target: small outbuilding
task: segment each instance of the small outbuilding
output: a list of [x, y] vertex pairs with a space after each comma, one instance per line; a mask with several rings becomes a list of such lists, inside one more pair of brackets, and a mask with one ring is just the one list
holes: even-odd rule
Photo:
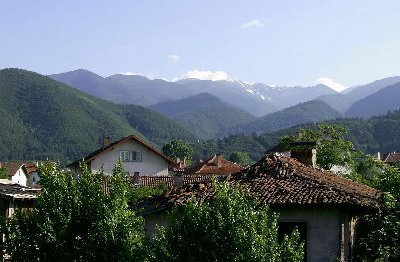
[[[262, 203], [269, 206], [272, 211], [279, 213], [279, 229], [281, 233], [287, 233], [297, 227], [305, 244], [306, 261], [346, 261], [351, 260], [354, 237], [354, 231], [358, 216], [365, 213], [378, 211], [380, 207], [381, 192], [377, 190], [355, 182], [344, 177], [311, 165], [306, 165], [294, 158], [273, 154], [264, 157], [250, 167], [225, 179], [231, 183], [246, 188], [250, 195], [256, 198]], [[184, 205], [192, 199], [212, 199], [213, 193], [212, 182], [198, 182], [186, 185], [181, 188], [171, 190], [162, 196], [156, 196], [146, 199], [142, 203], [145, 208], [146, 228], [148, 235], [153, 235], [155, 225], [163, 225], [167, 226], [166, 211], [176, 205]], [[307, 161], [304, 156], [299, 158], [309, 163], [314, 161]], [[307, 155], [314, 157], [315, 151]]]
[[17, 184], [9, 180], [4, 179], [0, 179], [0, 208], [1, 216], [6, 217], [6, 218], [10, 217], [14, 214], [16, 209], [23, 210], [28, 210], [33, 208], [34, 203], [41, 191], [40, 189], [31, 188]]

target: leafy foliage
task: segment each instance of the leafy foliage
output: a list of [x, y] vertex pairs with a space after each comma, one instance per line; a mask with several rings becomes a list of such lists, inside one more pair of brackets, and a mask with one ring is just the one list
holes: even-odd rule
[[7, 169], [3, 167], [4, 168], [0, 168], [0, 179], [9, 179], [8, 172], [8, 170]]
[[238, 163], [245, 166], [252, 164], [252, 162], [250, 158], [248, 153], [244, 152], [236, 151], [230, 155], [229, 160], [233, 162]]
[[170, 225], [167, 229], [159, 231], [155, 238], [150, 244], [150, 261], [273, 261], [302, 261], [303, 255], [303, 244], [299, 244], [299, 235], [297, 231], [289, 236], [285, 236], [282, 242], [278, 242], [277, 216], [270, 213], [267, 207], [260, 205], [255, 200], [248, 198], [240, 188], [230, 186], [228, 183], [218, 183], [214, 180], [215, 196], [211, 202], [201, 201], [192, 201], [184, 207], [178, 207], [171, 213]]
[[178, 158], [187, 162], [188, 163], [190, 163], [192, 159], [193, 150], [188, 144], [181, 140], [172, 140], [171, 142], [165, 145], [162, 149], [163, 153], [173, 159], [177, 159]]
[[109, 193], [105, 194], [103, 190], [104, 175], [100, 173], [96, 174], [90, 173], [86, 166], [82, 166], [82, 173], [77, 180], [74, 174], [60, 171], [59, 166], [47, 162], [39, 167], [39, 173], [41, 177], [42, 192], [36, 203], [35, 209], [27, 213], [17, 212], [7, 223], [3, 228], [5, 235], [5, 243], [6, 253], [10, 255], [13, 261], [24, 261], [28, 258], [33, 261], [54, 261], [60, 259], [64, 261], [111, 261], [130, 260], [134, 258], [144, 236], [144, 226], [142, 218], [132, 211], [127, 209], [127, 203], [130, 188], [126, 181], [121, 163], [116, 166], [113, 175], [109, 177]]
[[354, 161], [353, 144], [350, 142], [345, 140], [344, 136], [348, 131], [342, 126], [338, 125], [318, 124], [316, 129], [300, 129], [298, 133], [295, 135], [286, 136], [282, 138], [282, 143], [289, 147], [290, 142], [307, 141], [316, 142], [318, 155], [317, 156], [317, 164], [321, 167], [330, 170], [334, 165], [349, 166], [353, 165]]
[[388, 259], [391, 261], [400, 261], [400, 170], [396, 167], [390, 166], [370, 156], [360, 158], [353, 173], [349, 175], [350, 178], [376, 188], [385, 193], [383, 198], [381, 210], [378, 214], [366, 215], [359, 218], [356, 235], [355, 256], [355, 261], [369, 261], [382, 259]]

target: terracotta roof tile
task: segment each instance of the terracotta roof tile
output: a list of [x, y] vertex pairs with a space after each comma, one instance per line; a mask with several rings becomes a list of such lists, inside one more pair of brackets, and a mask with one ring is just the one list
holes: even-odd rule
[[396, 163], [400, 161], [400, 153], [396, 152], [391, 152], [393, 153], [387, 153], [382, 155], [381, 160], [385, 162], [386, 163], [387, 163], [391, 164]]
[[[1, 163], [1, 168], [5, 168], [7, 171], [9, 177], [13, 176], [22, 166], [23, 168], [24, 163], [20, 162], [11, 162], [9, 163]], [[26, 169], [25, 170], [26, 172]]]
[[[224, 159], [222, 155], [215, 155], [203, 162], [198, 163], [195, 165], [186, 169], [183, 174], [192, 174], [213, 175], [227, 175], [235, 173], [240, 171], [244, 168], [240, 165]], [[218, 161], [220, 161], [220, 165], [218, 165]]]
[[[253, 196], [263, 203], [273, 207], [295, 206], [302, 207], [313, 207], [322, 206], [375, 209], [379, 208], [379, 201], [381, 196], [381, 192], [377, 190], [355, 182], [351, 180], [322, 169], [316, 169], [302, 164], [293, 158], [271, 155], [262, 159], [247, 169], [227, 177], [230, 183], [242, 186]], [[169, 208], [174, 205], [181, 205], [193, 198], [197, 199], [204, 198], [209, 199], [213, 194], [213, 189], [210, 181], [204, 182], [197, 182], [185, 185], [181, 188], [171, 190], [163, 196], [155, 196], [147, 199], [143, 202], [150, 212]]]

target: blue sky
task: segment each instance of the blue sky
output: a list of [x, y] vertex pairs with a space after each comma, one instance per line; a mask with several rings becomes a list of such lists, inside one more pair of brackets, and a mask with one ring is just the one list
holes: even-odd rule
[[141, 74], [154, 78], [172, 79], [193, 76], [208, 78], [235, 78], [245, 81], [284, 85], [315, 85], [320, 78], [327, 78], [346, 86], [366, 83], [377, 79], [400, 74], [400, 1], [343, 0], [327, 1], [295, 0], [265, 1], [171, 0], [122, 1], [56, 0], [1, 0], [0, 5], [0, 68], [13, 67], [23, 68], [45, 74], [49, 74], [84, 68], [104, 76], [124, 72]]

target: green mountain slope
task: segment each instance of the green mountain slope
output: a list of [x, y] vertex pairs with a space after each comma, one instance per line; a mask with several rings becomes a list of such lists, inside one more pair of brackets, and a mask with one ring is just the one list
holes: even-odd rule
[[175, 120], [183, 126], [194, 133], [198, 137], [205, 139], [209, 139], [216, 138], [217, 135], [221, 130], [235, 126], [235, 125], [247, 123], [256, 119], [256, 117], [241, 109], [235, 107], [224, 102], [220, 99], [207, 93], [203, 93], [187, 98], [178, 100], [161, 102], [149, 107], [160, 113]]
[[[348, 118], [326, 121], [323, 123], [338, 124], [343, 125], [349, 132], [346, 138], [354, 143], [355, 148], [369, 154], [375, 154], [378, 152], [387, 152], [400, 151], [400, 111], [395, 111], [383, 116], [373, 117], [369, 119], [352, 118]], [[247, 135], [234, 135], [215, 141], [211, 141], [197, 143], [193, 143], [194, 153], [195, 159], [204, 159], [212, 151], [221, 153], [228, 157], [234, 151], [247, 152], [255, 162], [265, 151], [265, 150], [271, 148], [278, 143], [283, 136], [296, 133], [301, 128], [315, 128], [316, 123], [308, 123], [277, 131], [268, 133]]]
[[238, 125], [225, 131], [225, 134], [250, 134], [254, 132], [259, 133], [270, 132], [304, 123], [315, 122], [339, 118], [343, 116], [326, 104], [321, 101], [311, 101], [309, 102], [301, 103], [295, 106], [270, 114], [246, 124]]
[[193, 135], [172, 121], [146, 108], [138, 106], [126, 106], [116, 105], [93, 97], [54, 80], [36, 73], [17, 69], [5, 69], [0, 71], [0, 111], [1, 115], [0, 122], [1, 131], [0, 140], [0, 159], [4, 161], [11, 160], [27, 160], [44, 159], [59, 160], [63, 162], [77, 159], [96, 149], [98, 149], [104, 136], [109, 136], [113, 139], [117, 139], [123, 136], [137, 132], [141, 133], [159, 146], [174, 138], [181, 138], [187, 140], [194, 140]]

